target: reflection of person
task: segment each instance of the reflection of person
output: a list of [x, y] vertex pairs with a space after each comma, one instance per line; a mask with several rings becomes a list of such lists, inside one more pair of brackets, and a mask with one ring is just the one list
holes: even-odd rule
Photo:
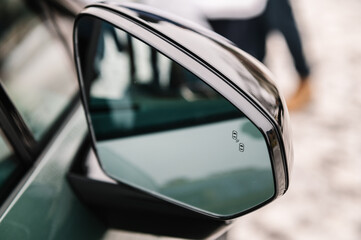
[[[294, 60], [295, 67], [300, 77], [300, 85], [294, 96], [288, 102], [289, 109], [294, 109], [302, 107], [310, 98], [310, 94], [309, 77], [310, 71], [305, 59], [302, 49], [302, 45], [295, 21], [288, 0], [249, 0], [245, 1], [225, 0], [227, 2], [211, 0], [204, 1], [205, 3], [200, 5], [209, 19], [214, 31], [224, 36], [232, 41], [239, 47], [261, 61], [263, 61], [265, 56], [266, 37], [268, 33], [274, 30], [280, 31], [284, 36], [290, 51]], [[218, 8], [218, 12], [214, 11]]]

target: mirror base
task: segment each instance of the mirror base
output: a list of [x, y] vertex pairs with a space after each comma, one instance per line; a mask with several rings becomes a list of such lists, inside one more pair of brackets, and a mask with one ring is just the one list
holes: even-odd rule
[[66, 177], [74, 191], [82, 202], [109, 228], [142, 233], [182, 238], [199, 239], [203, 239], [208, 238], [213, 235], [217, 235], [227, 230], [229, 226], [229, 222], [212, 219], [203, 215], [158, 199], [119, 183], [113, 183], [90, 178], [85, 171], [85, 162], [90, 149], [90, 143], [87, 137], [82, 147], [78, 153]]

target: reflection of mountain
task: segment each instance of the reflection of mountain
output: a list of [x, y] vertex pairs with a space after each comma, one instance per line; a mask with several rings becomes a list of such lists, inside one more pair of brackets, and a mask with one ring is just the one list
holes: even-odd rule
[[132, 164], [128, 161], [124, 160], [120, 155], [115, 153], [110, 149], [105, 146], [97, 146], [97, 152], [101, 160], [103, 167], [107, 173], [115, 178], [133, 185], [137, 185], [147, 189], [151, 191], [155, 191], [158, 187], [157, 185], [149, 175], [141, 169]]
[[274, 185], [272, 171], [268, 170], [248, 169], [244, 169], [226, 173], [214, 175], [204, 179], [192, 181], [185, 179], [176, 179], [159, 189], [160, 193], [192, 206], [220, 215], [227, 215], [234, 214], [255, 206], [271, 198], [274, 193]]

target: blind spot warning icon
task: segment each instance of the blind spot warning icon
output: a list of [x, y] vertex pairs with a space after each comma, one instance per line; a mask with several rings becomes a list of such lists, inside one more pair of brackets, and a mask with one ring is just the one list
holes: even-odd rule
[[232, 139], [237, 140], [238, 136], [238, 135], [237, 131], [233, 130], [232, 133]]
[[243, 143], [240, 143], [239, 146], [239, 150], [240, 152], [244, 152], [244, 150], [245, 148]]

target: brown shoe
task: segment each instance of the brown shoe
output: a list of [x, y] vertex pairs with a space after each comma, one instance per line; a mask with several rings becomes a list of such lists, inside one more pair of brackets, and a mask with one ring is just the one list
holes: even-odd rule
[[310, 102], [311, 98], [311, 89], [310, 82], [309, 78], [304, 78], [306, 79], [302, 79], [298, 88], [294, 95], [289, 99], [287, 101], [286, 100], [289, 111], [294, 111], [302, 109], [304, 107]]

